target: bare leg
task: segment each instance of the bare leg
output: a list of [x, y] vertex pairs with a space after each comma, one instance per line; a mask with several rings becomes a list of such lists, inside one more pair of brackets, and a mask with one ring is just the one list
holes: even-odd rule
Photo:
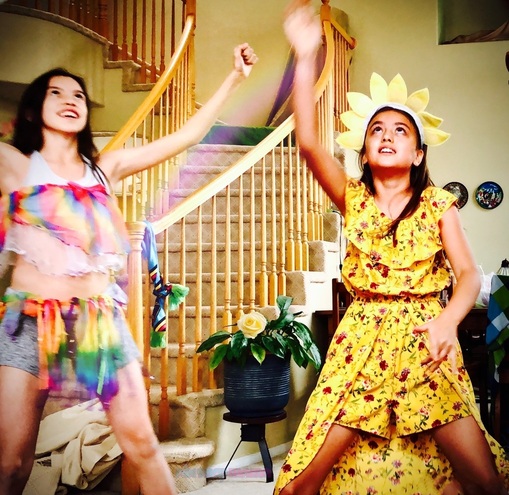
[[497, 472], [489, 446], [477, 422], [470, 416], [439, 427], [431, 431], [433, 437], [452, 465], [456, 477], [463, 489], [465, 495], [507, 495], [507, 491], [504, 487], [501, 479]]
[[21, 495], [30, 475], [32, 469], [39, 426], [44, 406], [48, 393], [39, 389], [39, 379], [28, 373], [19, 369], [0, 365], [0, 495]]
[[452, 482], [448, 483], [445, 487], [442, 495], [464, 495], [464, 492], [457, 480], [453, 480]]
[[148, 412], [147, 396], [139, 363], [133, 362], [118, 372], [120, 391], [112, 400], [106, 413], [121, 448], [135, 470], [141, 487], [141, 492], [145, 495], [172, 495], [177, 493], [172, 474], [159, 446]]
[[280, 493], [280, 495], [316, 495], [319, 491], [323, 483], [337, 461], [348, 447], [355, 439], [357, 435], [357, 431], [338, 425], [333, 425], [330, 429], [322, 446], [313, 459], [303, 472], [289, 483]]

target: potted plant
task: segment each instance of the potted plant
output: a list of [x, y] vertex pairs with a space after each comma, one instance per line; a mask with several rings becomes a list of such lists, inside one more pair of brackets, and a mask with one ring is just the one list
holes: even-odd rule
[[236, 324], [237, 332], [218, 331], [205, 340], [197, 349], [198, 353], [214, 350], [209, 362], [210, 369], [215, 369], [220, 363], [224, 363], [224, 382], [225, 404], [232, 414], [239, 416], [268, 416], [280, 414], [288, 403], [289, 395], [290, 359], [305, 369], [310, 362], [318, 371], [321, 366], [321, 355], [308, 327], [295, 319], [301, 314], [289, 311], [293, 298], [281, 295], [276, 298], [280, 316], [270, 321], [261, 313], [256, 311], [243, 315]]

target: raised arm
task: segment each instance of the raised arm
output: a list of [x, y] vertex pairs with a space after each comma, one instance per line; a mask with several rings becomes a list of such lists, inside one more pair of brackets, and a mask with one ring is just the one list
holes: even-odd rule
[[292, 95], [293, 108], [296, 126], [295, 132], [301, 153], [318, 181], [337, 207], [344, 213], [344, 202], [346, 178], [346, 174], [341, 164], [320, 144], [317, 126], [316, 107], [314, 96], [314, 86], [316, 79], [316, 55], [321, 42], [322, 32], [321, 25], [308, 1], [300, 0], [294, 0], [288, 7], [284, 24], [285, 33], [294, 50], [296, 64]]
[[20, 152], [20, 151], [9, 144], [0, 141], [0, 190], [3, 194], [7, 194], [15, 190], [19, 189], [23, 179], [26, 175], [29, 163], [29, 159]]
[[249, 44], [245, 43], [234, 48], [234, 67], [214, 94], [180, 129], [173, 133], [141, 147], [117, 150], [105, 153], [100, 158], [99, 164], [112, 183], [116, 182], [132, 174], [148, 168], [182, 152], [191, 146], [200, 142], [216, 120], [223, 105], [243, 81], [247, 78], [258, 58]]

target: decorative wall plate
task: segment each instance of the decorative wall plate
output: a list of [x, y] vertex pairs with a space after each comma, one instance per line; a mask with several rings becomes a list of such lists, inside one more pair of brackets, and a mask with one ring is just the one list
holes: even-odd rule
[[487, 209], [493, 209], [500, 205], [503, 199], [503, 191], [500, 185], [495, 182], [487, 181], [478, 186], [475, 193], [475, 198], [477, 202], [482, 208]]
[[458, 208], [460, 209], [467, 203], [468, 197], [468, 192], [466, 188], [462, 183], [458, 182], [450, 182], [443, 187], [444, 189], [452, 194], [458, 198]]

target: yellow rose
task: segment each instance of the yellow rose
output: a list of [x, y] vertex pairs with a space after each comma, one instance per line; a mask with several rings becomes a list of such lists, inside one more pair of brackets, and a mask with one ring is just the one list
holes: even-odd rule
[[266, 319], [261, 313], [257, 312], [252, 312], [248, 314], [245, 314], [238, 320], [237, 325], [240, 331], [242, 331], [246, 338], [253, 339], [264, 330], [267, 323]]

